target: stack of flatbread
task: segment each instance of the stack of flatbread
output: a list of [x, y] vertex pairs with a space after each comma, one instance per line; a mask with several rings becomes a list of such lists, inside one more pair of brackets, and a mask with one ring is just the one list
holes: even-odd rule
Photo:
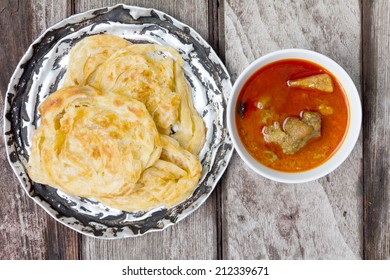
[[41, 124], [34, 134], [28, 168], [29, 175], [33, 181], [60, 189], [69, 194], [95, 199], [109, 206], [127, 211], [145, 211], [161, 206], [170, 207], [178, 204], [190, 196], [197, 185], [201, 174], [201, 165], [197, 156], [205, 143], [205, 127], [202, 119], [194, 108], [189, 88], [185, 80], [182, 67], [183, 60], [178, 52], [170, 47], [151, 44], [133, 44], [117, 36], [105, 34], [84, 38], [71, 49], [67, 72], [62, 87], [46, 99], [39, 108]]

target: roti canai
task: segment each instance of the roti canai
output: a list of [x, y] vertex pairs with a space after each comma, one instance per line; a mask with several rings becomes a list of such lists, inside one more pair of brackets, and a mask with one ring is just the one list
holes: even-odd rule
[[155, 125], [143, 103], [128, 97], [116, 95], [104, 94], [91, 87], [70, 87], [59, 90], [48, 97], [41, 105], [39, 109], [41, 116], [41, 125], [34, 134], [28, 170], [31, 178], [37, 182], [59, 188], [67, 193], [87, 197], [110, 197], [126, 193], [134, 188], [144, 169], [152, 165], [160, 158], [161, 152], [160, 139]]
[[184, 60], [174, 48], [152, 44], [133, 44], [115, 35], [101, 34], [88, 37], [77, 43], [70, 53], [69, 65], [62, 88], [48, 97], [40, 106], [41, 124], [34, 134], [32, 144], [31, 154], [28, 164], [28, 173], [33, 181], [61, 189], [65, 193], [95, 199], [109, 206], [128, 211], [146, 211], [159, 206], [171, 207], [178, 204], [191, 195], [200, 180], [202, 167], [197, 155], [203, 147], [205, 140], [205, 126], [202, 119], [194, 107], [190, 89], [186, 82], [183, 68]]

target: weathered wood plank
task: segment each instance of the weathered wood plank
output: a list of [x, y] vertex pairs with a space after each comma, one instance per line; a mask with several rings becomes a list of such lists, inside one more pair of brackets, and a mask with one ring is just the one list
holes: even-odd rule
[[[162, 11], [191, 26], [195, 30], [206, 40], [209, 38], [208, 15], [208, 0], [203, 0], [199, 1], [193, 0], [188, 1], [184, 0], [170, 0], [166, 1], [162, 0], [151, 1], [143, 0], [128, 0], [119, 2], [124, 4], [149, 8], [154, 8]], [[112, 0], [105, 0], [93, 1], [81, 0], [75, 2], [75, 12], [77, 13], [88, 10], [102, 7], [111, 6], [118, 4], [118, 1]]]
[[[130, 239], [110, 241], [100, 240], [82, 236], [82, 257], [86, 259], [213, 259], [217, 258], [216, 215], [215, 191], [205, 204], [193, 214], [174, 226], [158, 233], [151, 233], [144, 236]], [[147, 7], [152, 7], [167, 13], [192, 27], [203, 36], [206, 40], [209, 38], [208, 19], [208, 3], [206, 0], [198, 1], [162, 1], [124, 1], [125, 4]], [[76, 13], [95, 8], [114, 5], [117, 1], [76, 1], [75, 11]]]
[[[56, 222], [29, 198], [22, 188], [7, 161], [6, 157], [4, 139], [0, 137], [0, 170], [1, 174], [0, 187], [0, 242], [1, 246], [0, 259], [48, 259], [59, 258], [74, 259], [78, 257], [77, 238], [77, 233]], [[38, 1], [8, 1], [0, 0], [0, 25], [3, 31], [0, 35], [1, 50], [0, 55], [0, 66], [2, 70], [0, 76], [0, 88], [2, 97], [0, 101], [0, 120], [3, 124], [4, 97], [9, 80], [19, 60], [32, 42], [48, 27], [67, 16], [68, 4], [65, 0], [55, 2], [42, 0]]]
[[[310, 183], [291, 185], [276, 183], [257, 175], [248, 168], [239, 157], [235, 154], [222, 181], [223, 228], [223, 259], [353, 259], [362, 257], [362, 143], [360, 139], [352, 154], [342, 166], [324, 178]], [[309, 1], [302, 0], [283, 2], [269, 0], [245, 1], [245, 5], [236, 0], [224, 1], [225, 43], [225, 55], [228, 68], [234, 80], [247, 65], [257, 58], [269, 52], [285, 48], [305, 48], [321, 52], [339, 62], [351, 76], [359, 90], [361, 74], [360, 66], [361, 62], [360, 5], [358, 0], [350, 0], [341, 2], [333, 0]]]
[[390, 1], [382, 0], [380, 1], [363, 1], [363, 79], [364, 123], [363, 127], [364, 137], [364, 160], [365, 226], [365, 251], [364, 258], [369, 259], [390, 259], [390, 152], [389, 148], [390, 142], [390, 69], [389, 65], [390, 57]]
[[121, 240], [100, 240], [87, 237], [83, 237], [82, 246], [82, 255], [83, 259], [181, 259], [216, 259], [217, 255], [216, 243], [215, 214], [215, 195], [212, 195], [204, 205], [194, 213], [177, 224], [161, 232], [155, 233], [150, 233], [140, 237]]

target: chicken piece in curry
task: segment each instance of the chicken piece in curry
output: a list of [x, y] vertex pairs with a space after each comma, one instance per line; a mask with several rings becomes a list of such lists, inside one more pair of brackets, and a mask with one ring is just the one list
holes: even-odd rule
[[300, 150], [310, 139], [315, 138], [321, 136], [321, 114], [314, 112], [303, 112], [301, 118], [291, 117], [286, 118], [283, 125], [283, 131], [281, 128], [279, 123], [277, 122], [270, 126], [265, 126], [263, 129], [264, 140], [268, 143], [275, 143], [279, 145], [282, 149], [285, 154], [293, 154]]
[[289, 87], [293, 87], [305, 89], [313, 89], [321, 91], [330, 93], [333, 92], [334, 88], [333, 82], [331, 77], [328, 74], [324, 73], [326, 74], [311, 75], [313, 76], [305, 77], [300, 79], [292, 80], [288, 80], [287, 84], [288, 84]]

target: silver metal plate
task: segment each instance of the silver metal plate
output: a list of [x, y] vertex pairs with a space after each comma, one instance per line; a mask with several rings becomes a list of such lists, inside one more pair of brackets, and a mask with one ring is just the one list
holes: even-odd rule
[[[29, 196], [58, 221], [79, 232], [91, 236], [109, 239], [137, 236], [149, 232], [162, 230], [178, 222], [201, 206], [211, 193], [225, 170], [233, 152], [231, 140], [226, 127], [226, 104], [232, 87], [229, 75], [223, 64], [213, 50], [201, 36], [189, 27], [161, 11], [125, 5], [119, 5], [111, 7], [93, 10], [72, 16], [51, 27], [32, 44], [21, 60], [12, 77], [6, 94], [4, 125], [6, 147], [9, 161], [16, 175]], [[186, 78], [191, 87], [194, 104], [207, 126], [206, 144], [199, 155], [203, 168], [201, 180], [192, 195], [180, 204], [169, 209], [160, 208], [145, 212], [126, 212], [106, 206], [94, 200], [68, 195], [54, 188], [33, 182], [27, 175], [26, 166], [30, 153], [32, 135], [39, 123], [38, 107], [47, 96], [57, 90], [61, 84], [67, 67], [70, 49], [79, 41], [85, 37], [102, 33], [117, 35], [134, 43], [152, 43], [171, 46], [179, 51], [185, 62], [183, 66]]]

